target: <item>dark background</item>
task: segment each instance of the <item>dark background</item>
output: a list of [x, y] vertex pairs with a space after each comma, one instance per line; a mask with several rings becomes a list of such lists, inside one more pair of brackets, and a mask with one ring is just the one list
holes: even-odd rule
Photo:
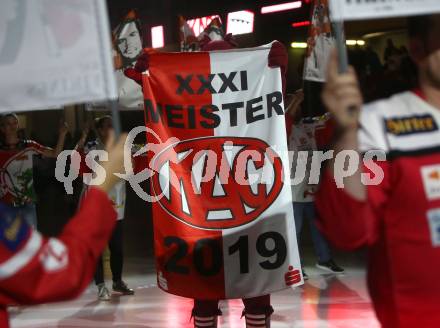
[[[274, 40], [278, 40], [285, 44], [289, 54], [289, 64], [287, 90], [291, 92], [303, 86], [301, 79], [304, 50], [290, 48], [290, 42], [306, 42], [308, 27], [294, 28], [290, 24], [309, 19], [310, 5], [306, 3], [300, 9], [272, 14], [260, 15], [260, 8], [265, 5], [281, 3], [288, 1], [241, 1], [225, 0], [221, 1], [173, 0], [147, 1], [143, 0], [107, 0], [111, 25], [113, 29], [130, 9], [137, 9], [141, 21], [145, 47], [151, 47], [150, 28], [162, 24], [165, 32], [165, 50], [177, 51], [179, 46], [178, 15], [182, 15], [187, 19], [217, 14], [221, 16], [223, 22], [227, 22], [227, 13], [240, 10], [252, 10], [255, 14], [255, 22], [254, 33], [236, 37], [241, 47], [251, 47], [269, 43]], [[49, 235], [57, 234], [75, 211], [82, 182], [77, 182], [74, 195], [66, 195], [63, 186], [53, 178], [55, 164], [54, 160], [36, 159], [35, 172], [35, 182], [39, 199], [38, 205], [39, 229]], [[60, 111], [40, 111], [20, 115], [20, 119], [26, 122], [23, 126], [26, 135], [45, 145], [52, 146], [56, 144], [58, 122], [61, 118], [67, 120], [71, 131], [65, 146], [66, 149], [72, 149], [78, 139], [85, 121], [103, 114], [86, 112], [81, 104]], [[125, 225], [126, 253], [128, 257], [144, 257], [152, 254], [152, 227], [150, 206], [138, 198], [128, 185], [127, 191], [128, 197], [127, 201]], [[405, 43], [404, 31], [405, 19], [383, 20], [354, 22], [346, 24], [346, 33], [348, 39], [360, 39], [372, 35], [368, 42], [381, 56], [386, 38], [393, 35], [401, 44]], [[127, 131], [136, 126], [143, 124], [143, 112], [122, 112], [121, 116], [123, 129]], [[307, 110], [311, 113], [319, 113], [323, 110], [320, 104], [320, 85], [314, 85], [307, 88], [306, 97], [312, 100], [312, 106]]]

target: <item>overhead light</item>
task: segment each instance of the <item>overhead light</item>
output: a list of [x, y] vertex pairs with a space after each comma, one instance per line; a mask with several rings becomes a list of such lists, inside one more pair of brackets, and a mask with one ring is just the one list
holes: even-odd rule
[[292, 42], [291, 45], [292, 48], [297, 49], [304, 49], [308, 47], [307, 43], [303, 42]]
[[357, 46], [355, 45], [362, 46], [363, 46], [367, 43], [363, 40], [346, 40], [346, 45], [349, 46]]
[[164, 47], [164, 32], [162, 24], [161, 26], [156, 26], [151, 28], [152, 48], [160, 48]]
[[302, 7], [302, 1], [293, 1], [295, 2], [291, 2], [274, 5], [262, 7], [261, 10], [261, 14], [265, 14], [284, 11], [290, 10], [297, 9]]
[[[367, 39], [379, 37], [386, 35], [387, 35], [391, 32], [387, 31], [389, 32], [380, 32], [367, 34], [363, 36], [363, 39]], [[404, 33], [407, 31], [404, 29], [397, 29], [392, 31], [394, 33]]]
[[236, 35], [252, 33], [254, 29], [254, 14], [252, 11], [244, 10], [240, 11], [228, 13], [227, 22], [227, 34], [232, 33], [230, 34]]
[[292, 25], [294, 28], [299, 27], [309, 26], [312, 23], [309, 21], [301, 21], [303, 22], [298, 22], [292, 23]]

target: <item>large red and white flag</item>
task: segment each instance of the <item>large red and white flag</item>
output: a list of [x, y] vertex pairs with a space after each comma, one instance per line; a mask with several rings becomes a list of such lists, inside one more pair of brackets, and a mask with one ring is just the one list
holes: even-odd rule
[[259, 296], [302, 283], [293, 214], [290, 187], [284, 180], [289, 177], [289, 165], [287, 151], [282, 88], [279, 68], [268, 68], [270, 46], [222, 52], [159, 53], [151, 55], [149, 73], [144, 75], [145, 119], [151, 135], [146, 136], [150, 143], [159, 138], [164, 144], [158, 144], [151, 164], [157, 173], [152, 178], [152, 189], [158, 200], [153, 206], [154, 234], [159, 287], [170, 293], [190, 298], [221, 299]]
[[332, 49], [335, 45], [335, 37], [332, 30], [332, 25], [330, 20], [328, 0], [314, 0], [311, 17], [311, 24], [309, 32], [309, 36], [307, 42], [308, 45], [306, 55], [304, 70], [304, 79], [310, 81], [321, 82], [325, 82], [326, 78], [326, 71], [327, 65]]

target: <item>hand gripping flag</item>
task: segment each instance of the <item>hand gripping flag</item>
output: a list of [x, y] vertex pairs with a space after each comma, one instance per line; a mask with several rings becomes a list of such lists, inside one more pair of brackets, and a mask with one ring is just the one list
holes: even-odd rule
[[186, 297], [204, 299], [223, 299], [259, 296], [302, 283], [293, 215], [290, 187], [285, 178], [289, 179], [289, 173], [280, 68], [268, 68], [270, 46], [222, 52], [158, 53], [151, 55], [149, 73], [144, 75], [145, 118], [147, 127], [153, 131], [147, 138], [151, 142], [158, 140], [151, 166], [157, 173], [152, 177], [151, 188], [157, 200], [153, 205], [153, 215], [158, 285], [167, 292]]

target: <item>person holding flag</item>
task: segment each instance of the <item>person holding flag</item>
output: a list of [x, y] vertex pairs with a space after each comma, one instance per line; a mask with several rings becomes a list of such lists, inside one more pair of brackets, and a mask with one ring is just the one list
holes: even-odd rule
[[34, 141], [21, 138], [19, 135], [19, 123], [17, 115], [13, 113], [6, 113], [1, 116], [0, 127], [1, 136], [0, 143], [0, 202], [16, 207], [20, 214], [32, 227], [37, 228], [37, 222], [36, 203], [37, 199], [33, 182], [33, 157], [36, 155], [48, 158], [56, 158], [62, 150], [64, 146], [65, 138], [68, 132], [67, 125], [63, 122], [60, 127], [58, 140], [54, 149], [45, 147]]
[[[271, 320], [271, 316], [274, 311], [271, 305], [270, 294], [255, 297], [243, 298], [244, 309], [243, 314], [245, 318], [247, 328], [262, 327], [270, 327]], [[192, 312], [195, 328], [216, 328], [218, 324], [218, 317], [222, 314], [219, 308], [219, 299], [205, 299], [199, 298], [194, 300], [194, 306]], [[280, 68], [283, 92], [285, 91], [286, 79], [285, 75], [287, 70], [288, 58], [286, 48], [279, 42], [274, 42], [270, 50], [268, 60], [268, 66], [272, 68]], [[226, 35], [224, 40], [212, 39], [206, 34], [201, 43], [201, 51], [209, 52], [219, 50], [230, 50], [238, 47], [231, 35]], [[144, 54], [140, 56], [134, 68], [125, 70], [126, 75], [142, 85], [142, 73], [149, 69], [149, 59], [151, 52], [150, 50], [144, 50]], [[293, 271], [285, 273], [285, 279], [298, 282], [298, 279], [301, 280], [299, 271]], [[159, 284], [166, 286], [166, 280], [159, 275]]]
[[369, 290], [377, 317], [383, 327], [392, 328], [420, 327], [431, 328], [440, 326], [440, 217], [440, 37], [440, 14], [429, 16], [418, 16], [408, 19], [408, 26], [411, 54], [419, 69], [419, 88], [364, 106], [359, 84], [353, 68], [344, 74], [338, 74], [338, 59], [335, 52], [329, 62], [327, 81], [323, 94], [324, 103], [333, 115], [337, 125], [334, 147], [335, 156], [352, 149], [360, 154], [375, 151], [374, 156], [364, 157], [363, 165], [356, 164], [356, 168], [351, 175], [335, 167], [335, 160], [331, 160], [325, 172], [320, 189], [316, 197], [321, 226], [326, 235], [336, 246], [349, 250], [365, 246], [369, 248], [368, 279]]

